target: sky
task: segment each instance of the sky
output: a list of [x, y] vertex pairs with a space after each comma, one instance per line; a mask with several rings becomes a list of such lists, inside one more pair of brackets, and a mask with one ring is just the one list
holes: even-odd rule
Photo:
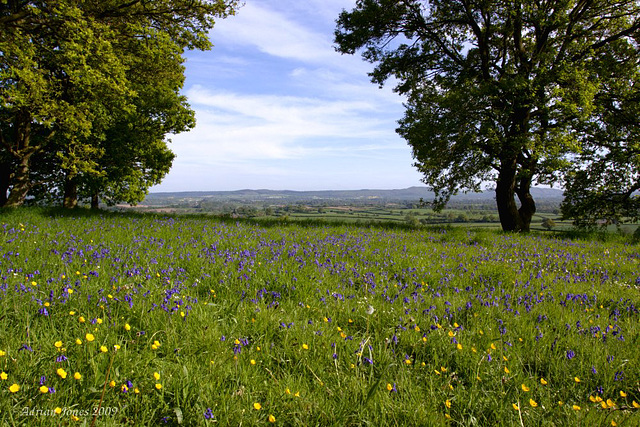
[[410, 147], [394, 132], [404, 112], [403, 99], [392, 91], [392, 84], [381, 89], [367, 75], [374, 67], [356, 55], [345, 55], [335, 52], [333, 40], [337, 17], [343, 9], [352, 10], [356, 0], [248, 0], [236, 15], [217, 22], [209, 36], [214, 46], [210, 51], [186, 52], [186, 79], [183, 91], [196, 114], [197, 126], [189, 132], [171, 136], [170, 148], [177, 156], [170, 171], [161, 184], [150, 188], [151, 192], [239, 190], [243, 189], [318, 190], [395, 189], [422, 185], [421, 176], [414, 167]]

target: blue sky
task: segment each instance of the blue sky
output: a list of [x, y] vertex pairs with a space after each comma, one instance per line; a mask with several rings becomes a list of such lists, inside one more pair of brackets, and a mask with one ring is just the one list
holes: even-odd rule
[[171, 171], [161, 184], [152, 188], [151, 192], [255, 189], [294, 190], [353, 189], [373, 188], [390, 189], [421, 185], [419, 173], [413, 168], [410, 147], [394, 131], [403, 113], [402, 98], [392, 92], [391, 86], [382, 89], [371, 83], [367, 74], [373, 67], [358, 56], [341, 55], [334, 50], [333, 37], [336, 19], [342, 9], [352, 9], [356, 0], [247, 0], [236, 16], [217, 22], [210, 35], [214, 48], [209, 52], [187, 52], [185, 94], [196, 113], [197, 127], [190, 132], [172, 136], [171, 148], [177, 155]]

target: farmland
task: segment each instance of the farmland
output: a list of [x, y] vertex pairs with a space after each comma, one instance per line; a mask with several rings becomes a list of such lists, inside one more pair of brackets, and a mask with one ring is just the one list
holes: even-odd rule
[[202, 216], [141, 215], [56, 211], [35, 208], [1, 212], [0, 227], [0, 425], [91, 425], [95, 413], [96, 425], [241, 425], [640, 425], [640, 361], [636, 354], [640, 339], [640, 252], [631, 237], [615, 236], [605, 239], [568, 239], [552, 233], [517, 235], [476, 228], [423, 226], [416, 229], [370, 225], [269, 221], [225, 220]]

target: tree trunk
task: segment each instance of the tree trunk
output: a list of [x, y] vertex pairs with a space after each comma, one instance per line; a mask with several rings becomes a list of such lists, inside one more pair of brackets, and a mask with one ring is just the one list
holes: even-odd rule
[[16, 158], [17, 162], [11, 181], [12, 187], [8, 198], [5, 204], [6, 207], [17, 207], [23, 204], [30, 189], [30, 179], [29, 175], [30, 169], [30, 158], [38, 148], [30, 147], [31, 139], [31, 116], [26, 112], [22, 112], [17, 115], [14, 123], [15, 133], [15, 137], [14, 148], [10, 148], [10, 153]]
[[0, 207], [4, 207], [8, 200], [8, 196], [7, 196], [10, 184], [11, 172], [11, 162], [4, 162], [0, 164]]
[[517, 165], [515, 158], [503, 160], [501, 166], [496, 184], [496, 200], [500, 221], [503, 231], [513, 232], [522, 230], [522, 224], [515, 199], [515, 181]]
[[[531, 176], [519, 177], [519, 187], [516, 186], [517, 162], [515, 158], [502, 160], [496, 187], [496, 200], [500, 220], [503, 231], [514, 232], [529, 232], [531, 220], [536, 211], [535, 203], [530, 193], [531, 181]], [[516, 193], [521, 204], [521, 208], [518, 208], [515, 198]]]
[[7, 207], [17, 207], [23, 204], [30, 189], [29, 168], [29, 162], [31, 155], [29, 152], [29, 154], [25, 154], [20, 158], [13, 175], [13, 185], [11, 189], [10, 194], [5, 205]]
[[67, 176], [65, 179], [64, 186], [64, 192], [63, 207], [70, 209], [77, 207], [77, 183], [74, 177]]
[[91, 209], [96, 210], [100, 209], [99, 208], [99, 196], [97, 192], [94, 192], [91, 197]]

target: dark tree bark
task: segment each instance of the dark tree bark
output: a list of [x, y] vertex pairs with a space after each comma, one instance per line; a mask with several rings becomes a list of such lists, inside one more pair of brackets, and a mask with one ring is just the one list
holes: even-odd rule
[[64, 184], [64, 190], [63, 207], [70, 209], [77, 207], [77, 182], [74, 177], [66, 176]]

